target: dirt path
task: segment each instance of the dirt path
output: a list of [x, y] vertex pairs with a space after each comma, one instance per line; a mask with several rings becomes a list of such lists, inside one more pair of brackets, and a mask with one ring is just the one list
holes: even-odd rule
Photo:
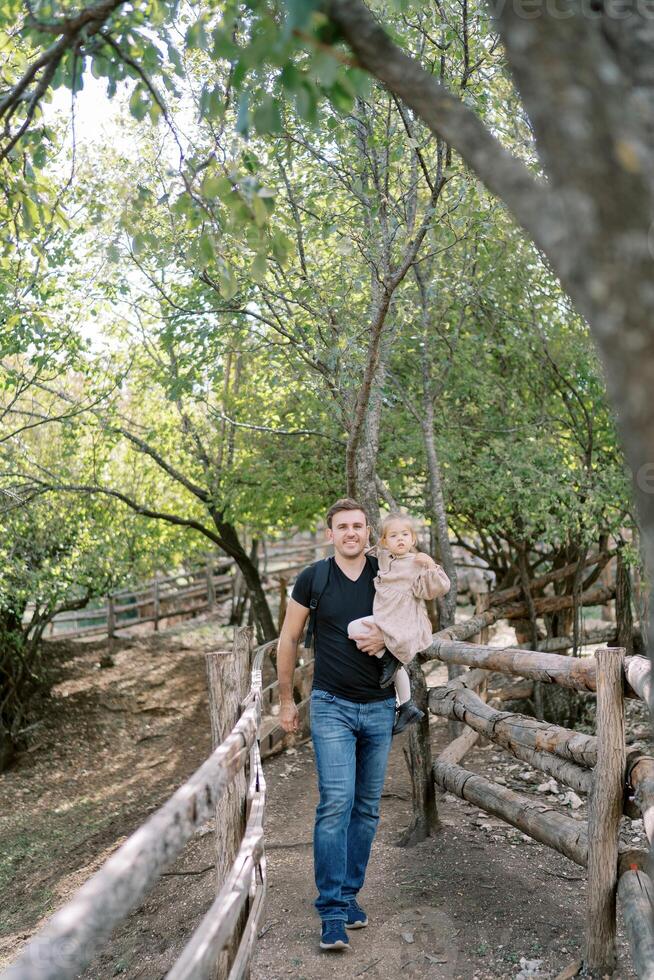
[[[398, 977], [469, 980], [526, 977], [553, 978], [579, 956], [584, 926], [585, 875], [581, 868], [447, 793], [438, 802], [443, 828], [437, 836], [411, 849], [395, 847], [399, 831], [410, 822], [409, 781], [400, 745], [394, 745], [382, 803], [382, 816], [361, 901], [370, 919], [369, 928], [351, 933], [351, 949], [343, 953], [321, 954], [318, 945], [318, 921], [311, 904], [315, 896], [310, 839], [316, 794], [310, 745], [268, 763], [269, 806], [267, 823], [269, 894], [252, 980], [278, 980], [283, 977], [303, 978], [364, 977], [368, 980], [394, 980]], [[491, 747], [473, 752], [467, 766], [481, 773], [494, 774], [524, 792], [542, 785], [542, 775], [520, 764], [512, 773]], [[619, 979], [633, 978], [621, 933]], [[445, 725], [434, 724], [435, 747], [446, 742]], [[526, 972], [522, 969], [525, 959], [533, 965]]]
[[[269, 893], [252, 979], [351, 977], [382, 980], [399, 977], [472, 980], [537, 977], [552, 978], [577, 957], [584, 924], [584, 873], [572, 863], [448, 795], [438, 802], [444, 828], [437, 836], [411, 849], [396, 848], [394, 842], [410, 818], [410, 787], [400, 739], [395, 740], [385, 789], [381, 821], [362, 898], [371, 926], [351, 935], [352, 948], [342, 955], [319, 953], [318, 921], [314, 913], [311, 838], [316, 793], [311, 746], [302, 746], [266, 762]], [[16, 768], [0, 777], [3, 806], [0, 818], [0, 966], [8, 964], [25, 940], [204, 759], [210, 748], [203, 653], [225, 644], [226, 634], [214, 621], [198, 622], [141, 639], [116, 654], [115, 668], [98, 669], [99, 649], [83, 648], [70, 660], [30, 752], [24, 753]], [[213, 828], [208, 824], [193, 840], [175, 865], [84, 974], [84, 980], [101, 980], [117, 976], [145, 980], [162, 979], [213, 899]], [[538, 793], [542, 775], [488, 748], [473, 752], [467, 765], [524, 791]], [[632, 980], [622, 938], [619, 980]], [[434, 719], [434, 746], [445, 744], [445, 725]], [[563, 796], [539, 790], [548, 803], [560, 804]], [[520, 959], [542, 963], [524, 972]], [[625, 839], [641, 844], [643, 835], [637, 830]]]

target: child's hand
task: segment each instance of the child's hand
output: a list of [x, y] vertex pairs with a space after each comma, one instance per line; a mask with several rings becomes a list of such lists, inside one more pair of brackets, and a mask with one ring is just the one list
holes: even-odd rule
[[415, 562], [420, 566], [426, 568], [431, 568], [437, 566], [432, 557], [425, 553], [417, 553], [415, 556]]

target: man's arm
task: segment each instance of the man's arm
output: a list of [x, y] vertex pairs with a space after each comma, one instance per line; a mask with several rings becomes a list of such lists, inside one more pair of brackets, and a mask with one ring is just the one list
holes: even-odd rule
[[291, 598], [289, 600], [277, 647], [277, 667], [280, 707], [279, 721], [283, 729], [288, 732], [296, 732], [299, 728], [299, 716], [293, 697], [293, 676], [297, 659], [297, 647], [304, 630], [309, 613], [309, 609]]

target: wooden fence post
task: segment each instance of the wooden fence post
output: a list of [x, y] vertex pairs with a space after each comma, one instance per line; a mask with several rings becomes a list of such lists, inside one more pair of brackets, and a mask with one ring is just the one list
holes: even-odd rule
[[[241, 712], [241, 704], [245, 697], [249, 686], [250, 654], [254, 631], [247, 627], [237, 627], [235, 632], [232, 652], [209, 653], [205, 655], [207, 670], [210, 714], [213, 748], [217, 747], [232, 729]], [[246, 821], [247, 775], [243, 768], [216, 807], [215, 828], [216, 893], [218, 893], [228, 875], [241, 843]], [[223, 980], [227, 977], [231, 960], [238, 945], [238, 935], [233, 946], [219, 957], [215, 980]]]
[[107, 630], [109, 641], [113, 640], [115, 633], [116, 622], [115, 605], [113, 596], [109, 595], [107, 599]]
[[588, 858], [587, 915], [585, 957], [586, 966], [592, 973], [601, 976], [612, 973], [615, 966], [616, 901], [618, 862], [619, 826], [623, 808], [623, 789], [626, 758], [624, 724], [623, 688], [624, 684], [624, 650], [620, 648], [596, 650], [597, 702], [596, 724], [597, 740], [597, 759], [588, 810]]
[[153, 585], [153, 605], [154, 627], [155, 632], [159, 630], [160, 606], [160, 588], [158, 578], [155, 578]]
[[216, 600], [213, 578], [213, 562], [210, 561], [207, 565], [206, 572], [207, 594], [207, 607], [208, 611], [212, 611]]
[[[478, 593], [477, 596], [475, 606], [475, 615], [485, 612], [490, 606], [490, 592], [486, 592], [482, 593]], [[469, 642], [474, 642], [483, 645], [488, 645], [489, 641], [489, 627], [485, 626], [476, 637], [472, 638]]]

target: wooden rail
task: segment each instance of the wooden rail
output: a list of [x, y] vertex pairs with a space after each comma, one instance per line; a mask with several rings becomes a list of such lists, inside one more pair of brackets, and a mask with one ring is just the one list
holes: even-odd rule
[[[238, 583], [233, 560], [224, 556], [212, 555], [201, 565], [174, 575], [156, 578], [133, 588], [116, 591], [107, 596], [104, 605], [58, 615], [52, 620], [46, 638], [69, 639], [106, 635], [111, 639], [118, 631], [151, 622], [157, 631], [160, 621], [175, 616], [195, 614], [213, 608], [217, 600], [232, 595]], [[311, 552], [318, 556], [331, 546], [326, 542], [299, 542], [293, 547], [278, 548], [270, 545], [264, 550], [264, 591], [271, 592], [287, 587], [290, 576], [305, 566], [312, 559]], [[295, 556], [298, 560], [290, 564], [285, 560]]]
[[[430, 690], [430, 712], [465, 724], [464, 732], [449, 744], [433, 765], [434, 783], [522, 831], [588, 869], [585, 965], [594, 975], [611, 974], [615, 964], [616, 895], [621, 902], [638, 978], [654, 980], [654, 888], [649, 877], [646, 851], [619, 855], [619, 825], [622, 814], [643, 818], [650, 842], [654, 836], [654, 759], [635, 753], [626, 759], [623, 698], [627, 695], [648, 701], [651, 675], [650, 662], [640, 657], [625, 658], [622, 648], [597, 650], [595, 657], [582, 660], [534, 651], [501, 649], [435, 636], [428, 656], [472, 668], [444, 686]], [[596, 736], [589, 736], [519, 714], [497, 710], [492, 704], [492, 679], [488, 695], [477, 693], [487, 681], [489, 671], [525, 677], [597, 695]], [[542, 807], [534, 798], [499, 785], [462, 767], [460, 763], [482, 735], [518, 758], [590, 796], [587, 822]], [[463, 626], [455, 628], [459, 634], [470, 635]]]
[[[240, 980], [248, 975], [266, 890], [266, 870], [263, 823], [266, 794], [258, 742], [262, 701], [262, 663], [267, 647], [261, 647], [254, 655], [248, 688], [237, 701], [238, 720], [198, 770], [107, 861], [46, 924], [0, 976], [0, 980], [74, 980], [97, 955], [114, 930], [145, 897], [163, 873], [171, 865], [197, 830], [211, 817], [242, 773], [247, 772], [247, 793], [243, 800], [235, 803], [244, 810], [245, 827], [234, 858], [215, 900], [168, 974], [168, 980], [201, 980], [218, 976], [221, 980]], [[231, 662], [236, 661], [235, 677], [242, 673], [242, 657], [249, 658], [251, 632], [246, 628], [236, 630]], [[218, 849], [230, 829], [217, 822], [216, 835]]]

